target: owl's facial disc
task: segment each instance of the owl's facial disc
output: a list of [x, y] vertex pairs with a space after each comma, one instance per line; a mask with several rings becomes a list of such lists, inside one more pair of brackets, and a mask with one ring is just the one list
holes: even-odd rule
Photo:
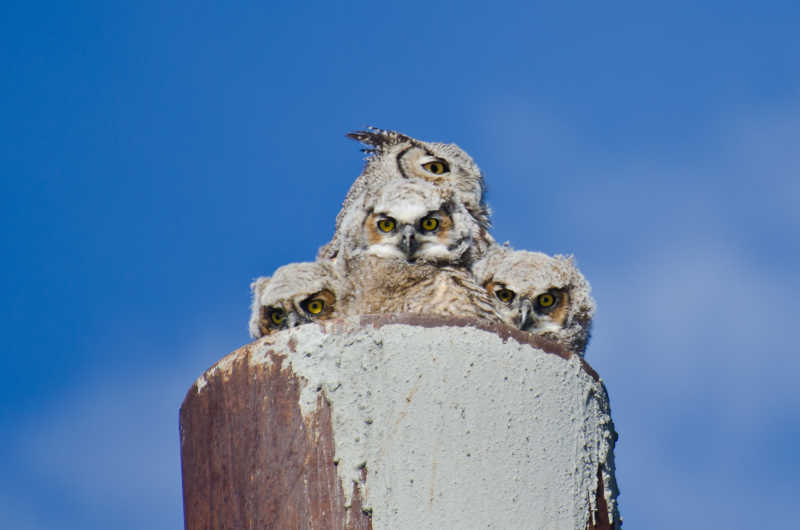
[[529, 329], [533, 323], [534, 311], [533, 302], [526, 296], [518, 296], [516, 292], [503, 283], [497, 282], [490, 285], [496, 300], [500, 302], [503, 312], [510, 318], [511, 322], [520, 329], [525, 330]]

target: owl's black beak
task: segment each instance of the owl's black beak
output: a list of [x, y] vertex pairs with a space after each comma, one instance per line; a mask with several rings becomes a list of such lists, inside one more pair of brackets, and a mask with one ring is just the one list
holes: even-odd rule
[[419, 246], [415, 236], [415, 230], [413, 226], [407, 225], [402, 229], [401, 238], [402, 236], [399, 246], [404, 253], [409, 261], [416, 252]]
[[533, 309], [533, 305], [530, 299], [526, 297], [522, 297], [520, 301], [520, 320], [517, 326], [522, 330], [526, 330], [530, 328], [533, 324], [533, 318], [534, 314]]

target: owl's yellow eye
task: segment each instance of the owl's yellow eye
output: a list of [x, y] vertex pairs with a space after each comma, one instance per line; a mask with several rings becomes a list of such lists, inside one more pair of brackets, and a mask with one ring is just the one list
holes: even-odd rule
[[385, 218], [378, 221], [377, 224], [378, 228], [383, 232], [386, 233], [390, 232], [394, 230], [396, 225], [395, 220], [391, 218]]
[[425, 231], [433, 231], [437, 229], [439, 225], [438, 219], [431, 217], [424, 217], [421, 222], [421, 228]]
[[514, 291], [504, 288], [500, 288], [495, 293], [496, 297], [501, 301], [505, 303], [510, 303], [514, 299], [515, 295]]
[[300, 303], [302, 309], [307, 315], [313, 318], [329, 317], [335, 312], [334, 308], [335, 304], [335, 295], [330, 291], [324, 288], [323, 290], [308, 297]]
[[421, 165], [425, 170], [433, 174], [438, 175], [444, 174], [449, 172], [449, 165], [443, 160], [435, 160]]
[[281, 325], [284, 321], [286, 319], [286, 315], [284, 311], [280, 309], [271, 309], [269, 314], [271, 322], [276, 325]]
[[325, 306], [325, 302], [321, 299], [317, 298], [311, 300], [307, 302], [306, 306], [306, 310], [310, 313], [316, 315], [320, 314], [323, 310]]
[[547, 308], [553, 306], [556, 301], [556, 297], [549, 293], [545, 293], [537, 296], [537, 302], [540, 307]]

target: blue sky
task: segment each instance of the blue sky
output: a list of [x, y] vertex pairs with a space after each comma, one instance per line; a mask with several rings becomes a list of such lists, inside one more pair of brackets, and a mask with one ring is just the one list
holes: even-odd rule
[[9, 377], [1, 388], [0, 527], [19, 529], [172, 529], [182, 527], [177, 413], [185, 393], [196, 377], [223, 355], [246, 343], [250, 280], [289, 262], [310, 260], [331, 235], [339, 204], [363, 165], [359, 147], [343, 134], [370, 125], [395, 129], [422, 139], [455, 142], [470, 153], [486, 174], [496, 239], [524, 249], [575, 254], [599, 304], [587, 359], [606, 380], [620, 437], [616, 452], [622, 514], [629, 528], [729, 528], [787, 528], [796, 525], [797, 441], [800, 429], [797, 273], [800, 250], [800, 38], [800, 7], [791, 2], [535, 3], [407, 2], [397, 3], [93, 3], [4, 3], [0, 8], [0, 123], [2, 358]]

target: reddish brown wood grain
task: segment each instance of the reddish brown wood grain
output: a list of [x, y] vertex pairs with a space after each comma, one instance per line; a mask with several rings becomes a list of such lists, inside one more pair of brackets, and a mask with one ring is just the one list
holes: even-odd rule
[[614, 530], [609, 520], [608, 506], [605, 498], [602, 475], [602, 469], [598, 467], [597, 479], [598, 477], [598, 482], [596, 492], [596, 502], [597, 510], [594, 514], [590, 514], [589, 524], [586, 530]]
[[180, 409], [180, 421], [185, 530], [238, 529], [371, 529], [371, 519], [362, 512], [358, 492], [354, 491], [353, 506], [346, 511], [344, 494], [335, 469], [330, 408], [322, 398], [317, 411], [306, 424], [299, 408], [300, 381], [288, 370], [282, 369], [283, 357], [272, 352], [273, 365], [249, 364], [250, 351], [245, 347], [228, 374], [207, 375], [207, 386], [199, 393], [193, 385]]

